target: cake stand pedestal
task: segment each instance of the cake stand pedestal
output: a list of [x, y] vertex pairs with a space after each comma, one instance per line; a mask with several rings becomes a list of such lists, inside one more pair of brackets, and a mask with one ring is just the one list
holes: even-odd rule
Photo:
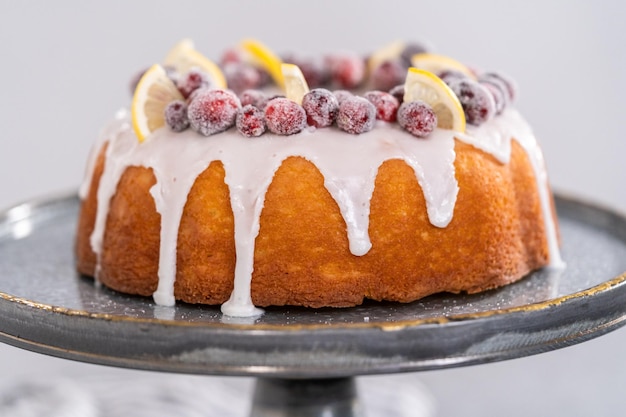
[[79, 203], [74, 195], [21, 204], [0, 214], [0, 341], [37, 352], [92, 363], [147, 370], [197, 374], [252, 376], [258, 377], [251, 414], [255, 417], [304, 416], [364, 416], [355, 387], [355, 376], [439, 369], [516, 358], [557, 349], [601, 335], [626, 324], [626, 217], [603, 208], [561, 196], [556, 198], [563, 244], [563, 256], [569, 267], [563, 271], [539, 270], [514, 285], [476, 295], [437, 295], [409, 304], [367, 302], [362, 306], [346, 309], [268, 308], [263, 316], [247, 319], [228, 318], [219, 312], [219, 308], [181, 304], [171, 308], [155, 306], [151, 299], [122, 295], [95, 285], [74, 272], [73, 239]]

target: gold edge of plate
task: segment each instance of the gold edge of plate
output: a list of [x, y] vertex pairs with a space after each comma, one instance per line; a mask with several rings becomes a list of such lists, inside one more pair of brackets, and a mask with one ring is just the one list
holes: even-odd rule
[[411, 320], [403, 320], [395, 322], [347, 323], [329, 324], [290, 324], [286, 325], [272, 324], [248, 324], [192, 322], [176, 321], [154, 318], [142, 318], [103, 313], [96, 313], [75, 309], [50, 305], [0, 292], [0, 299], [9, 302], [46, 312], [74, 317], [79, 317], [123, 323], [147, 323], [179, 327], [189, 327], [198, 328], [202, 327], [229, 330], [300, 331], [317, 330], [340, 330], [366, 328], [378, 328], [383, 331], [398, 331], [406, 328], [427, 325], [433, 325], [489, 318], [505, 314], [514, 314], [534, 312], [552, 308], [572, 300], [589, 297], [608, 291], [617, 286], [626, 284], [626, 271], [618, 276], [588, 289], [556, 298], [536, 303], [497, 310]]

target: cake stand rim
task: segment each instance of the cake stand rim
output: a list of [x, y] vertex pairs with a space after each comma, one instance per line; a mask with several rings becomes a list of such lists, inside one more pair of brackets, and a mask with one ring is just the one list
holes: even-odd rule
[[[333, 329], [344, 330], [348, 328], [380, 328], [384, 330], [394, 330], [398, 328], [438, 324], [488, 318], [495, 315], [533, 311], [545, 309], [562, 303], [567, 300], [590, 296], [619, 285], [626, 285], [626, 271], [616, 276], [599, 284], [576, 292], [551, 299], [519, 306], [481, 312], [453, 314], [445, 317], [440, 317], [380, 323], [337, 323], [332, 325]], [[35, 308], [69, 316], [80, 316], [113, 321], [126, 321], [140, 323], [155, 323], [172, 326], [195, 327], [211, 327], [230, 330], [280, 331], [299, 330], [303, 328], [312, 330], [321, 329], [328, 330], [329, 326], [321, 324], [291, 325], [260, 323], [253, 324], [225, 323], [187, 322], [157, 318], [143, 318], [117, 315], [106, 313], [96, 313], [38, 302], [6, 293], [0, 289], [0, 300], [16, 303]], [[44, 206], [51, 205], [73, 200], [81, 202], [76, 192], [72, 190], [25, 201], [0, 211], [0, 224], [10, 221], [21, 220], [21, 215], [12, 216], [12, 212], [30, 212]], [[554, 195], [555, 201], [561, 204], [571, 204], [583, 206], [620, 218], [626, 223], [626, 212], [622, 212], [614, 208], [591, 202], [573, 194], [556, 191]]]
[[[451, 315], [444, 318], [423, 319], [389, 323], [337, 323], [332, 326], [298, 325], [287, 328], [281, 325], [263, 324], [245, 325], [229, 323], [198, 323], [109, 315], [47, 305], [0, 292], [0, 310], [6, 312], [7, 308], [21, 310], [28, 314], [40, 314], [54, 321], [67, 316], [98, 323], [111, 322], [115, 325], [152, 325], [156, 328], [171, 328], [182, 331], [188, 327], [200, 328], [198, 331], [233, 335], [240, 340], [252, 331], [269, 336], [277, 334], [286, 335], [301, 333], [318, 334], [325, 337], [344, 332], [357, 339], [364, 328], [382, 330], [381, 335], [400, 337], [405, 334], [414, 335], [416, 330], [436, 330], [449, 326], [458, 328], [463, 325], [497, 324], [503, 319], [521, 317], [549, 317], [546, 310], [563, 306], [563, 311], [575, 310], [587, 300], [617, 295], [622, 298], [626, 298], [626, 271], [618, 276], [586, 289], [545, 301], [509, 308], [475, 313]], [[147, 361], [131, 357], [116, 357], [62, 347], [37, 340], [30, 340], [5, 331], [4, 327], [0, 328], [0, 341], [38, 352], [93, 363], [149, 370], [207, 374], [272, 376], [300, 378], [359, 375], [436, 369], [496, 361], [531, 355], [584, 341], [608, 332], [626, 324], [626, 308], [610, 312], [615, 315], [609, 320], [601, 318], [560, 338], [521, 349], [514, 349], [445, 358], [437, 357], [426, 360], [403, 361], [374, 365], [363, 368], [349, 364], [345, 367], [336, 370], [308, 368], [297, 369], [292, 365], [271, 364], [267, 366], [251, 365], [226, 365], [219, 363], [169, 363], [170, 358], [165, 357], [165, 362], [160, 362], [153, 357]], [[20, 204], [0, 213], [0, 223], [11, 215], [19, 221], [21, 210], [25, 213], [35, 209], [35, 205], [58, 204], [61, 199], [42, 199]], [[556, 194], [556, 199], [562, 204], [580, 205], [618, 217], [619, 222], [626, 222], [626, 217], [614, 210], [607, 210], [595, 204]], [[76, 199], [76, 194], [65, 195], [64, 200]]]

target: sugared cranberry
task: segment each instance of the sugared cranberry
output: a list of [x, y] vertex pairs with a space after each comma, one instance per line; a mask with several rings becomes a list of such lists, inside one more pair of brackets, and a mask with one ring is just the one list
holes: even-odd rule
[[337, 99], [339, 106], [346, 99], [354, 97], [353, 93], [347, 90], [334, 90], [333, 93]]
[[442, 71], [437, 74], [439, 78], [443, 80], [446, 84], [449, 84], [454, 81], [467, 78], [469, 77], [464, 73], [457, 70], [447, 69]]
[[180, 100], [174, 100], [167, 105], [164, 111], [164, 115], [166, 123], [174, 132], [180, 132], [188, 128], [190, 123], [187, 114], [187, 106], [185, 102]]
[[339, 128], [349, 133], [356, 134], [364, 133], [370, 131], [374, 126], [376, 118], [376, 110], [375, 106], [363, 97], [354, 96], [344, 100], [339, 107], [339, 112], [337, 118], [337, 124]]
[[338, 56], [327, 57], [327, 63], [330, 70], [330, 74], [332, 82], [341, 89], [352, 89], [358, 87], [364, 80], [366, 70], [366, 66], [363, 58], [357, 55], [338, 55]]
[[496, 111], [493, 97], [487, 89], [476, 81], [468, 78], [466, 79], [451, 81], [450, 87], [458, 98], [463, 108], [467, 122], [474, 125], [480, 125], [492, 117]]
[[437, 117], [432, 108], [427, 104], [421, 101], [404, 102], [398, 110], [398, 124], [415, 136], [422, 138], [427, 136], [434, 130], [437, 125]]
[[273, 99], [268, 102], [265, 108], [265, 119], [269, 130], [275, 134], [284, 135], [291, 135], [299, 132], [306, 127], [306, 114], [303, 108], [293, 101], [286, 98], [279, 97]]
[[257, 67], [254, 68], [257, 72], [259, 76], [259, 88], [265, 87], [265, 86], [269, 85], [272, 80], [271, 76], [270, 75], [265, 69]]
[[403, 82], [406, 75], [406, 67], [400, 62], [402, 61], [395, 59], [397, 60], [388, 60], [383, 62], [374, 69], [371, 75], [372, 87], [377, 90], [387, 91], [391, 89], [395, 86]]
[[224, 75], [226, 79], [228, 87], [236, 93], [239, 93], [248, 89], [254, 89], [259, 87], [261, 82], [259, 70], [245, 63], [230, 63], [225, 65], [223, 69]]
[[402, 104], [404, 100], [405, 89], [404, 88], [404, 84], [399, 84], [401, 85], [396, 85], [396, 86], [389, 90], [389, 93], [395, 97], [398, 101], [399, 104]]
[[239, 96], [242, 106], [251, 105], [256, 107], [261, 110], [263, 110], [268, 100], [267, 94], [260, 90], [249, 89], [242, 92]]
[[177, 82], [180, 75], [178, 71], [175, 66], [169, 65], [164, 65], [163, 68], [165, 71], [168, 77], [175, 83]]
[[188, 106], [193, 100], [196, 96], [197, 94], [203, 91], [208, 88], [200, 88], [191, 92], [191, 94], [187, 97], [186, 102]]
[[423, 44], [416, 42], [412, 42], [407, 44], [406, 44], [400, 56], [402, 62], [405, 66], [407, 68], [412, 65], [411, 60], [414, 55], [427, 52], [427, 47]]
[[324, 64], [322, 60], [318, 59], [312, 59], [302, 63], [301, 70], [310, 88], [314, 88], [329, 84], [328, 83], [330, 78], [330, 73], [328, 69]]
[[479, 81], [479, 83], [487, 89], [493, 97], [495, 106], [495, 114], [501, 114], [507, 105], [507, 98], [508, 94], [505, 86], [501, 84], [484, 81]]
[[290, 54], [283, 56], [283, 61], [297, 65], [300, 69], [309, 87], [314, 88], [319, 87], [328, 83], [330, 74], [322, 59], [310, 58], [303, 58], [293, 54]]
[[307, 121], [309, 125], [314, 126], [318, 128], [331, 126], [334, 122], [337, 116], [339, 109], [339, 104], [337, 99], [331, 91], [322, 88], [318, 88], [312, 90], [303, 96], [302, 105], [307, 115]]
[[480, 75], [479, 80], [483, 81], [494, 80], [504, 84], [506, 88], [507, 96], [507, 102], [512, 103], [517, 96], [517, 85], [515, 81], [509, 77], [499, 73], [494, 72], [485, 73]]
[[[480, 77], [478, 80], [480, 84], [488, 88], [494, 95], [494, 99], [496, 102], [496, 108], [498, 114], [511, 103], [512, 98], [510, 93], [509, 86], [501, 79], [497, 77], [491, 76], [486, 77]], [[500, 97], [503, 102], [501, 111], [498, 111], [498, 100]], [[500, 94], [494, 91], [496, 90], [500, 91]]]
[[396, 116], [399, 105], [398, 101], [392, 94], [381, 91], [369, 91], [363, 96], [376, 107], [376, 118], [388, 122], [392, 122], [396, 121]]
[[241, 105], [237, 96], [230, 91], [220, 90], [214, 90], [207, 88], [205, 89], [197, 90], [193, 99], [190, 103], [188, 109], [188, 116], [192, 129], [206, 136], [211, 135], [226, 130], [234, 125], [237, 113]]
[[226, 64], [237, 63], [242, 62], [243, 59], [241, 51], [235, 48], [229, 48], [223, 52], [219, 62], [221, 67], [228, 65]]
[[190, 70], [185, 74], [178, 79], [177, 86], [182, 95], [187, 99], [196, 89], [202, 88], [209, 87], [211, 82], [208, 74], [203, 71], [194, 68]]
[[238, 131], [246, 137], [257, 137], [263, 134], [266, 130], [266, 125], [263, 111], [252, 105], [248, 104], [241, 108], [238, 113], [236, 119], [236, 126]]

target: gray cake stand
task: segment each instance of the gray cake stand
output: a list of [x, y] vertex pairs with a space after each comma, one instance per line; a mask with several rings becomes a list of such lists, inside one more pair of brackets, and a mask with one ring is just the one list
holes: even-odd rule
[[79, 200], [72, 195], [21, 204], [0, 214], [0, 341], [40, 353], [92, 363], [147, 370], [214, 375], [258, 376], [251, 416], [359, 416], [363, 413], [355, 387], [355, 377], [359, 375], [431, 370], [505, 360], [553, 350], [600, 336], [626, 323], [626, 216], [597, 206], [561, 196], [557, 198], [564, 258], [569, 266], [562, 272], [541, 270], [510, 286], [476, 295], [436, 295], [411, 304], [373, 303], [347, 309], [269, 308], [263, 316], [250, 319], [236, 319], [223, 316], [217, 307], [180, 305], [170, 308], [156, 306], [150, 298], [126, 296], [95, 285], [92, 280], [79, 276], [74, 269], [73, 244]]

